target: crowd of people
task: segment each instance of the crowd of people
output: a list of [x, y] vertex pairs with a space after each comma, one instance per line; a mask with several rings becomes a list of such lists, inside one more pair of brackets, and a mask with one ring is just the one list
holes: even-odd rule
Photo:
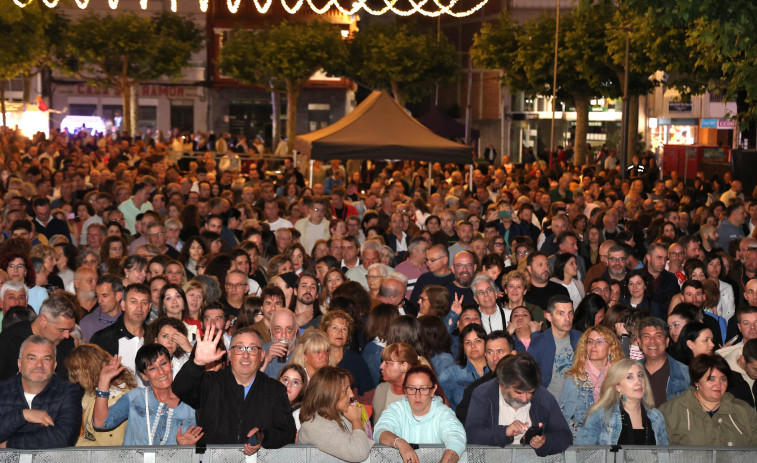
[[[563, 159], [514, 165], [506, 155], [498, 164], [479, 163], [469, 179], [460, 166], [409, 162], [350, 161], [314, 165], [312, 186], [288, 157], [275, 164], [262, 160], [181, 154], [183, 134], [167, 140], [38, 134], [31, 138], [5, 128], [0, 133], [0, 304], [0, 447], [30, 449], [82, 446], [236, 444], [247, 455], [296, 443], [309, 444], [344, 461], [365, 461], [376, 442], [395, 449], [405, 463], [418, 463], [417, 444], [443, 444], [442, 462], [457, 462], [468, 445], [528, 445], [540, 456], [561, 453], [571, 445], [757, 446], [757, 192], [745, 196], [741, 182], [729, 176], [683, 180], [674, 172], [662, 177], [651, 156], [635, 156], [627, 172], [615, 164], [570, 165]], [[603, 147], [599, 159], [614, 158]]]

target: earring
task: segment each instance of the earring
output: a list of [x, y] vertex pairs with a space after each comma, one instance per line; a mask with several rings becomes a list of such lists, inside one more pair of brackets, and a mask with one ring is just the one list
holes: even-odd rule
[[622, 402], [626, 402], [627, 401], [627, 397], [619, 390], [618, 391], [619, 397]]

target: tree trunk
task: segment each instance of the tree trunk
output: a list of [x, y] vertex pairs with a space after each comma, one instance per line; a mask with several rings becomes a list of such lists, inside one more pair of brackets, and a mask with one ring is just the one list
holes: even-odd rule
[[300, 90], [293, 82], [287, 80], [287, 144], [288, 152], [293, 152], [296, 133], [296, 127], [297, 109]]
[[122, 98], [122, 122], [121, 133], [125, 135], [131, 135], [132, 129], [131, 110], [132, 100], [131, 95], [132, 89], [131, 85], [125, 83], [122, 84], [120, 89]]
[[2, 126], [7, 127], [6, 113], [5, 96], [5, 90], [6, 80], [0, 80], [0, 109], [2, 112]]
[[586, 139], [588, 130], [589, 120], [590, 97], [582, 95], [574, 94], [574, 104], [576, 111], [576, 125], [574, 151], [574, 164], [577, 166], [583, 166], [586, 162]]
[[629, 95], [628, 121], [627, 144], [627, 150], [628, 158], [630, 159], [636, 154], [638, 142], [638, 125], [639, 103], [639, 95]]
[[138, 107], [139, 109], [138, 98], [138, 85], [136, 84], [132, 84], [131, 91], [131, 103], [130, 107], [131, 113], [130, 112], [131, 130], [128, 134], [133, 138], [137, 133], [139, 118]]
[[404, 108], [404, 101], [400, 92], [398, 84], [396, 81], [392, 81], [391, 84], [392, 93], [396, 102], [401, 106]]
[[[281, 137], [280, 122], [280, 94], [274, 90], [271, 90], [272, 117], [272, 141], [271, 152], [275, 153], [279, 143]], [[271, 83], [271, 88], [273, 88], [273, 84]]]
[[23, 82], [23, 89], [22, 104], [25, 106], [30, 103], [31, 87], [32, 76], [28, 73], [22, 74]]

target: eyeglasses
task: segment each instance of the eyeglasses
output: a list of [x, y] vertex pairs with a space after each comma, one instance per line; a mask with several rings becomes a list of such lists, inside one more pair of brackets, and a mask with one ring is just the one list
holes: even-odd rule
[[503, 246], [506, 244], [503, 242], [494, 242], [494, 246]]
[[408, 386], [404, 388], [404, 389], [407, 395], [415, 395], [419, 393], [423, 396], [428, 396], [433, 388], [434, 387], [418, 387]]
[[235, 284], [231, 283], [228, 283], [224, 286], [228, 289], [242, 289], [249, 285], [246, 283], [239, 283]]
[[591, 289], [591, 292], [595, 294], [611, 294], [611, 288], [597, 288], [599, 287]]
[[609, 257], [608, 260], [611, 263], [619, 263], [624, 262], [626, 261], [626, 257]]
[[21, 263], [23, 264], [10, 264], [6, 267], [10, 270], [19, 269], [24, 269], [26, 268], [25, 264]]
[[149, 234], [150, 236], [154, 236], [158, 237], [163, 236], [167, 233], [164, 232], [158, 232]]
[[246, 352], [252, 355], [256, 355], [258, 352], [262, 351], [262, 347], [258, 346], [246, 346], [236, 345], [229, 348], [237, 355], [242, 355]]
[[281, 383], [288, 387], [288, 386], [299, 387], [303, 384], [301, 380], [285, 378], [286, 377], [280, 379]]
[[366, 275], [366, 279], [368, 279], [372, 280], [384, 278], [382, 275]]
[[324, 212], [324, 209], [323, 208], [319, 208], [315, 207], [311, 209], [312, 211], [317, 212]]
[[443, 258], [445, 256], [439, 256], [441, 257], [431, 258], [427, 258], [426, 257], [425, 262], [430, 262], [432, 263], [437, 261]]
[[485, 295], [489, 295], [494, 293], [493, 289], [490, 287], [485, 290], [481, 290], [476, 292], [476, 296], [480, 297]]
[[587, 346], [589, 346], [596, 345], [601, 347], [602, 345], [606, 344], [606, 341], [602, 338], [590, 339], [592, 338], [587, 338], [586, 342]]

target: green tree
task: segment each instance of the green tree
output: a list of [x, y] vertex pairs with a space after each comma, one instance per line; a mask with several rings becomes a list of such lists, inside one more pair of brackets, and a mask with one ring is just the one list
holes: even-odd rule
[[223, 73], [245, 83], [260, 85], [272, 92], [285, 92], [287, 96], [287, 136], [288, 150], [292, 152], [296, 133], [297, 106], [299, 97], [306, 83], [315, 73], [321, 69], [328, 73], [332, 70], [342, 68], [347, 57], [347, 49], [339, 30], [334, 26], [324, 22], [313, 21], [304, 24], [283, 22], [275, 26], [257, 30], [235, 30], [224, 44], [220, 58], [219, 65]]
[[438, 38], [435, 34], [421, 31], [418, 27], [412, 24], [401, 24], [394, 23], [377, 23], [366, 26], [357, 33], [349, 45], [350, 58], [345, 71], [347, 76], [369, 87], [387, 90], [391, 92], [397, 102], [404, 106], [404, 102], [416, 102], [431, 94], [435, 86], [451, 83], [460, 67], [460, 56], [444, 34]]
[[[56, 15], [48, 11], [37, 2], [32, 3], [22, 10], [11, 2], [4, 2], [0, 8], [0, 43], [2, 43], [2, 52], [0, 52], [0, 103], [2, 114], [2, 124], [6, 126], [5, 87], [5, 81], [12, 79], [20, 75], [29, 76], [44, 63], [45, 59], [49, 55], [50, 43], [47, 32]], [[28, 104], [28, 93], [23, 101]], [[24, 92], [28, 92], [27, 84]]]
[[122, 96], [123, 108], [123, 130], [130, 135], [135, 131], [135, 125], [132, 119], [132, 91], [136, 85], [165, 76], [173, 78], [179, 77], [183, 68], [189, 64], [192, 54], [201, 50], [204, 40], [204, 33], [192, 20], [170, 12], [161, 12], [151, 18], [130, 14], [117, 14], [101, 16], [94, 14], [87, 14], [72, 24], [66, 34], [66, 51], [59, 64], [69, 72], [93, 85], [118, 90]]
[[[544, 15], [520, 25], [514, 22], [506, 13], [502, 13], [495, 24], [487, 24], [476, 34], [471, 52], [475, 64], [480, 67], [503, 70], [503, 84], [530, 94], [551, 95], [553, 90], [553, 73], [555, 34], [555, 18]], [[578, 166], [585, 162], [590, 103], [591, 99], [602, 96], [615, 98], [619, 93], [618, 81], [615, 74], [607, 64], [608, 59], [604, 42], [604, 30], [588, 24], [582, 24], [569, 14], [560, 19], [557, 99], [575, 107], [577, 120], [574, 147], [574, 161]]]

